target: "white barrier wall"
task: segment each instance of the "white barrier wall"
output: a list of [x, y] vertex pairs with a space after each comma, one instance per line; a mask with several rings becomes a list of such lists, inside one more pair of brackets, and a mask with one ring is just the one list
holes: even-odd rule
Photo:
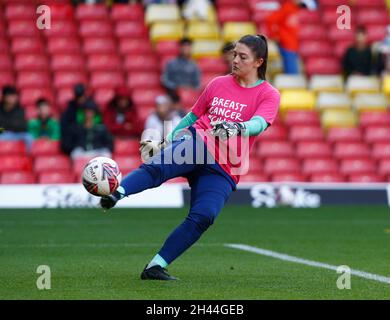
[[[0, 185], [0, 208], [43, 208], [96, 207], [100, 198], [89, 194], [81, 184], [73, 184], [51, 185], [36, 184], [34, 185]], [[124, 199], [118, 203], [117, 207], [157, 207], [161, 208], [166, 207], [182, 207], [184, 203], [181, 185], [169, 184], [153, 189], [147, 190], [143, 192]]]

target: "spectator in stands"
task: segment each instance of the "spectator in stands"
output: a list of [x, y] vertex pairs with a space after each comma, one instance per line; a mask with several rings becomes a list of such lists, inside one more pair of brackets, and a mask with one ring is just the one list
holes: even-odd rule
[[279, 50], [283, 60], [283, 71], [287, 74], [299, 74], [298, 45], [298, 36], [299, 20], [298, 15], [300, 7], [304, 6], [300, 0], [285, 0], [282, 4], [280, 8], [271, 14], [266, 19], [266, 23], [270, 38], [278, 42]]
[[24, 111], [19, 102], [19, 95], [15, 87], [11, 86], [4, 86], [2, 92], [2, 98], [0, 102], [0, 128], [3, 128], [5, 132], [0, 135], [0, 140], [23, 140], [25, 143], [28, 149], [30, 149], [33, 139], [31, 135], [27, 131], [27, 123], [25, 117]]
[[232, 65], [234, 58], [234, 52], [233, 54], [234, 47], [234, 43], [230, 42], [226, 42], [228, 43], [225, 43], [221, 51], [222, 51], [222, 56], [224, 61], [226, 65], [226, 73], [228, 74], [232, 72]]
[[84, 106], [84, 117], [82, 123], [76, 123], [71, 127], [67, 136], [61, 137], [62, 143], [68, 151], [69, 149], [70, 151], [71, 158], [103, 156], [110, 157], [113, 149], [113, 141], [112, 137], [104, 125], [99, 119], [99, 111], [95, 102], [89, 99]]
[[[77, 84], [74, 88], [74, 99], [70, 100], [66, 109], [62, 115], [60, 120], [61, 130], [61, 137], [66, 137], [73, 126], [83, 118], [84, 108], [83, 108], [85, 104], [89, 99], [86, 93], [86, 87], [82, 84]], [[61, 143], [61, 147], [64, 152], [69, 154], [70, 150], [67, 150]]]
[[176, 91], [172, 91], [168, 93], [168, 94], [172, 102], [172, 109], [174, 113], [175, 111], [177, 115], [181, 118], [183, 118], [187, 113], [184, 109], [182, 104], [181, 103], [181, 99], [179, 95], [178, 95]]
[[117, 89], [114, 97], [107, 107], [103, 115], [103, 120], [109, 131], [116, 137], [133, 137], [140, 138], [143, 129], [136, 109], [134, 106], [128, 90], [126, 87], [121, 87]]
[[361, 75], [380, 74], [384, 67], [383, 55], [374, 54], [372, 49], [370, 45], [368, 44], [366, 30], [364, 26], [359, 26], [356, 30], [355, 44], [348, 48], [344, 54], [342, 60], [342, 65], [345, 76], [354, 75]]
[[168, 62], [163, 73], [162, 78], [163, 85], [167, 88], [168, 91], [175, 90], [179, 87], [189, 87], [195, 89], [199, 89], [200, 85], [200, 71], [198, 67], [195, 62], [191, 58], [191, 48], [192, 44], [191, 40], [185, 38], [180, 41], [180, 53], [178, 57]]
[[161, 95], [156, 97], [156, 108], [155, 112], [150, 115], [147, 119], [145, 123], [145, 128], [141, 140], [160, 140], [173, 130], [180, 121], [182, 119], [172, 110], [172, 102], [168, 96], [164, 95]]
[[197, 18], [201, 20], [207, 20], [208, 16], [208, 11], [210, 6], [210, 2], [207, 0], [186, 0], [184, 4], [182, 12], [183, 12], [183, 15], [186, 20], [196, 19]]
[[51, 106], [48, 100], [42, 98], [36, 101], [36, 105], [38, 112], [37, 118], [28, 121], [28, 130], [35, 140], [42, 137], [46, 137], [53, 140], [59, 140], [60, 136], [60, 128], [59, 123], [56, 119], [52, 117], [51, 110]]

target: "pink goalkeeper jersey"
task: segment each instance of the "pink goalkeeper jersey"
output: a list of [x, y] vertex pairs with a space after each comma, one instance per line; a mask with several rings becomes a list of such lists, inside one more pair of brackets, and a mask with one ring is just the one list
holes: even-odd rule
[[256, 136], [230, 138], [225, 142], [221, 140], [213, 138], [210, 134], [211, 127], [210, 122], [214, 121], [223, 120], [234, 122], [243, 122], [248, 121], [254, 116], [262, 116], [271, 126], [276, 116], [278, 111], [280, 100], [280, 95], [278, 91], [266, 81], [252, 88], [246, 88], [239, 85], [235, 78], [231, 75], [217, 77], [210, 82], [200, 96], [194, 105], [191, 111], [199, 118], [193, 126], [202, 137], [206, 144], [208, 149], [219, 164], [233, 179], [238, 184], [240, 175], [246, 174], [249, 168], [249, 152], [252, 147], [255, 140]]

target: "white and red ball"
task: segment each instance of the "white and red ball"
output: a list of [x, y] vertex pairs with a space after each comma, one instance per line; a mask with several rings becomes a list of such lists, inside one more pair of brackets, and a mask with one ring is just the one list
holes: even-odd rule
[[103, 196], [111, 194], [118, 188], [121, 182], [122, 175], [116, 162], [110, 158], [104, 157], [97, 157], [90, 160], [85, 166], [82, 175], [82, 182], [86, 190], [90, 193], [97, 196]]

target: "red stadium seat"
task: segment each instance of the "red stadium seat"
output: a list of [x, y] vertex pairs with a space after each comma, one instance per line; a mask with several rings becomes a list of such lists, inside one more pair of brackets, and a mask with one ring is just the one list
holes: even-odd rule
[[337, 182], [337, 183], [341, 182], [345, 182], [346, 180], [341, 174], [337, 173], [320, 173], [316, 174], [312, 174], [310, 178], [311, 183], [312, 182], [319, 183], [333, 183]]
[[34, 174], [29, 172], [22, 172], [16, 171], [14, 172], [6, 172], [1, 175], [0, 184], [34, 184], [36, 180]]
[[17, 37], [38, 37], [39, 35], [39, 30], [36, 26], [35, 23], [35, 19], [30, 19], [32, 20], [27, 19], [29, 20], [10, 20], [8, 24], [8, 28], [7, 29], [8, 35], [11, 39]]
[[109, 37], [107, 38], [98, 38], [92, 37], [94, 38], [86, 38], [84, 41], [83, 50], [84, 54], [90, 55], [91, 54], [112, 54], [116, 53], [116, 45], [114, 39]]
[[104, 4], [92, 4], [94, 5], [86, 4], [78, 4], [76, 8], [75, 16], [78, 20], [82, 21], [89, 20], [104, 20], [108, 19], [108, 10], [106, 5]]
[[366, 111], [364, 112], [360, 112], [360, 125], [364, 127], [373, 126], [385, 126], [389, 124], [390, 124], [390, 113], [388, 112], [374, 112]]
[[26, 156], [14, 155], [4, 155], [0, 157], [1, 166], [0, 167], [0, 172], [2, 173], [6, 173], [12, 171], [31, 171], [32, 166], [31, 165], [31, 160], [30, 158]]
[[268, 176], [262, 173], [250, 173], [240, 176], [240, 183], [243, 182], [243, 183], [248, 182], [264, 182], [269, 181]]
[[35, 88], [48, 87], [52, 84], [51, 83], [50, 77], [48, 72], [36, 71], [21, 71], [23, 72], [18, 72], [17, 79], [17, 85], [20, 89], [25, 88]]
[[144, 13], [144, 11], [142, 5], [138, 4], [113, 4], [110, 16], [111, 16], [111, 20], [116, 21], [143, 21]]
[[[11, 71], [0, 71], [0, 87], [2, 87], [6, 85], [11, 85], [15, 84], [15, 80], [14, 73]], [[0, 70], [5, 70], [1, 68], [0, 66]]]
[[147, 107], [151, 107], [155, 105], [155, 100], [158, 95], [164, 94], [164, 91], [161, 89], [151, 89], [147, 90], [141, 89], [137, 89], [133, 91], [133, 95], [132, 95], [134, 103], [139, 107]]
[[390, 159], [390, 142], [384, 143], [374, 143], [372, 147], [372, 151], [371, 154], [372, 158], [373, 158], [377, 160], [386, 159]]
[[134, 54], [130, 55], [126, 55], [125, 58], [123, 65], [124, 70], [128, 72], [133, 72], [140, 71], [138, 72], [154, 71], [152, 72], [158, 71], [158, 61], [156, 56], [154, 55], [145, 55]]
[[355, 127], [353, 128], [330, 128], [328, 131], [327, 140], [332, 143], [339, 142], [361, 142], [362, 140], [362, 133], [360, 129], [361, 128]]
[[70, 159], [67, 156], [63, 155], [47, 155], [45, 156], [38, 156], [35, 158], [34, 165], [34, 170], [36, 173], [47, 172], [58, 172], [69, 171], [71, 167]]
[[373, 8], [362, 8], [355, 13], [356, 15], [356, 21], [358, 25], [379, 24], [385, 25], [389, 23], [389, 15], [387, 11], [385, 10]]
[[0, 52], [4, 53], [8, 53], [9, 51], [9, 44], [7, 39], [0, 37]]
[[306, 125], [301, 125], [297, 126], [294, 126], [290, 127], [289, 139], [294, 142], [315, 141], [323, 141], [324, 139], [324, 133], [321, 127], [320, 126]]
[[112, 36], [113, 32], [112, 26], [110, 22], [106, 21], [81, 21], [80, 24], [79, 28], [79, 32], [80, 36], [85, 38], [90, 37], [108, 37]]
[[148, 116], [154, 112], [155, 110], [156, 109], [152, 106], [150, 105], [140, 105], [137, 109], [138, 116], [140, 120], [141, 123], [144, 124]]
[[53, 184], [72, 183], [76, 182], [75, 178], [75, 174], [72, 172], [42, 172], [38, 177], [38, 182], [41, 184]]
[[53, 95], [52, 91], [48, 88], [44, 87], [40, 87], [38, 88], [30, 88], [24, 89], [20, 91], [20, 101], [22, 105], [29, 106], [34, 106], [38, 99], [43, 98], [47, 99], [52, 102], [53, 102]]
[[138, 139], [116, 139], [114, 144], [114, 148], [115, 156], [122, 156], [135, 155], [133, 156], [139, 155], [139, 149], [140, 145]]
[[180, 98], [182, 104], [184, 108], [190, 108], [194, 105], [198, 98], [201, 92], [198, 90], [197, 90], [190, 88], [179, 88], [178, 90], [178, 94]]
[[56, 141], [44, 138], [39, 138], [41, 139], [34, 140], [33, 145], [32, 143], [31, 153], [34, 157], [43, 156], [59, 155], [60, 153], [60, 145], [59, 141]]
[[92, 72], [97, 71], [119, 71], [121, 68], [121, 62], [118, 55], [114, 54], [92, 54], [94, 55], [89, 55], [87, 59], [87, 67], [88, 71]]
[[379, 9], [386, 10], [386, 8], [385, 1], [381, 0], [355, 0], [354, 3], [355, 6], [360, 8], [363, 10], [371, 8], [375, 8]]
[[294, 157], [294, 149], [291, 143], [287, 141], [271, 141], [265, 140], [259, 142], [257, 147], [256, 148], [256, 152], [257, 156], [262, 158], [275, 157], [286, 158], [290, 157]]
[[57, 89], [62, 88], [73, 88], [75, 84], [82, 83], [87, 83], [87, 79], [86, 74], [82, 71], [57, 71], [59, 72], [54, 72], [54, 85]]
[[246, 7], [241, 5], [237, 6], [232, 6], [228, 5], [230, 6], [222, 6], [218, 8], [218, 19], [220, 23], [231, 22], [241, 22], [250, 21], [251, 19], [249, 11]]
[[305, 41], [301, 41], [299, 45], [299, 54], [305, 59], [309, 57], [325, 57], [332, 56], [334, 51], [334, 48], [330, 42], [326, 40], [307, 40]]
[[172, 40], [167, 40], [165, 41], [158, 41], [155, 46], [155, 50], [156, 54], [161, 55], [178, 55], [179, 53], [179, 45], [178, 41]]
[[330, 57], [311, 57], [307, 58], [305, 65], [307, 75], [310, 76], [314, 74], [337, 74], [341, 73], [341, 66], [340, 62], [338, 58], [329, 56]]
[[379, 164], [378, 173], [382, 175], [390, 177], [390, 159], [383, 159], [379, 161]]
[[316, 174], [335, 173], [339, 173], [337, 163], [334, 159], [305, 159], [303, 163], [303, 170], [302, 168], [303, 173], [311, 175]]
[[130, 72], [127, 78], [127, 87], [131, 89], [131, 90], [138, 89], [157, 89], [161, 86], [160, 74], [156, 72]]
[[16, 38], [12, 38], [11, 47], [11, 52], [14, 54], [20, 54], [24, 53], [29, 54], [42, 54], [44, 51], [44, 47], [40, 39], [39, 38], [19, 37], [14, 37]]
[[69, 101], [73, 99], [74, 97], [73, 87], [71, 86], [67, 86], [69, 87], [65, 87], [57, 89], [56, 99], [56, 103], [59, 108], [63, 111], [66, 107]]
[[6, 53], [0, 53], [0, 70], [5, 71], [11, 71], [13, 67], [11, 56], [10, 54]]
[[301, 9], [299, 12], [299, 21], [301, 25], [310, 24], [314, 24], [318, 23], [319, 20], [320, 22], [321, 16], [318, 10], [313, 10]]
[[93, 89], [104, 88], [116, 88], [124, 85], [124, 80], [122, 72], [116, 71], [105, 71], [103, 72], [99, 71], [97, 72], [92, 72], [91, 75], [90, 85]]
[[4, 140], [0, 140], [0, 155], [21, 155], [21, 156], [26, 154], [26, 147], [24, 141], [14, 141]]
[[217, 5], [217, 9], [220, 6], [235, 6], [237, 5], [237, 1], [235, 0], [218, 0], [216, 1]]
[[169, 184], [180, 183], [188, 183], [188, 180], [186, 178], [182, 177], [178, 177], [171, 179], [165, 182], [165, 183]]
[[225, 63], [223, 59], [219, 58], [202, 58], [197, 61], [198, 66], [200, 69], [202, 73], [225, 73], [227, 69], [226, 63]]
[[346, 51], [349, 47], [353, 45], [354, 41], [346, 41], [340, 40], [342, 41], [336, 41], [333, 45], [333, 51], [335, 56], [339, 59], [341, 59], [344, 55]]
[[123, 55], [134, 55], [135, 51], [138, 55], [152, 55], [153, 53], [153, 49], [151, 43], [148, 39], [144, 38], [121, 38], [123, 39], [119, 39], [119, 52]]
[[78, 71], [83, 69], [85, 65], [85, 61], [82, 55], [80, 54], [53, 54], [51, 60], [51, 69], [53, 72], [64, 71]]
[[22, 3], [18, 3], [12, 4], [12, 3], [5, 6], [5, 12], [4, 16], [7, 20], [11, 21], [12, 20], [23, 20], [32, 19], [32, 20], [36, 18], [36, 7], [32, 4]]
[[[352, 25], [351, 29], [339, 29], [336, 24], [331, 24], [328, 29], [327, 32], [328, 37], [332, 42], [337, 41], [342, 41], [349, 42], [354, 41], [355, 37], [355, 29]], [[339, 16], [336, 13], [335, 16]]]
[[47, 70], [49, 66], [48, 64], [48, 60], [45, 55], [37, 54], [17, 54], [15, 57], [14, 66], [14, 70], [17, 71], [36, 71]]
[[287, 110], [284, 121], [287, 126], [304, 125], [314, 125], [319, 126], [320, 122], [319, 115], [317, 111], [290, 111], [292, 110], [288, 111]]
[[365, 131], [364, 138], [365, 141], [369, 143], [384, 142], [390, 142], [390, 126], [375, 126], [373, 127], [367, 127]]
[[64, 4], [59, 3], [57, 4], [55, 3], [50, 5], [51, 13], [51, 17], [53, 21], [64, 20], [72, 20], [74, 16], [74, 12], [73, 7], [72, 5], [68, 3], [64, 3]]
[[84, 168], [88, 161], [92, 159], [94, 157], [81, 157], [83, 158], [78, 158], [73, 160], [72, 164], [72, 168], [75, 175], [77, 181], [81, 181], [81, 175]]
[[370, 150], [366, 144], [357, 142], [353, 143], [349, 142], [337, 142], [339, 143], [335, 143], [334, 150], [334, 156], [339, 159], [341, 160], [345, 159], [358, 158], [369, 158], [370, 156]]
[[349, 179], [348, 177], [349, 182], [360, 183], [379, 183], [384, 182], [384, 181], [383, 177], [374, 173], [370, 174], [368, 173], [366, 174], [353, 174], [349, 175]]
[[367, 42], [370, 43], [381, 41], [386, 38], [387, 32], [386, 30], [387, 26], [386, 24], [371, 24], [373, 25], [368, 25], [366, 26], [367, 34]]
[[322, 24], [316, 23], [317, 24], [307, 25], [303, 28], [299, 28], [299, 37], [300, 41], [307, 40], [328, 40], [327, 30], [326, 29]]
[[271, 181], [276, 182], [303, 182], [307, 181], [307, 180], [304, 175], [303, 175], [300, 173], [282, 173], [280, 174], [275, 174], [271, 176]]
[[77, 37], [78, 30], [77, 29], [76, 25], [73, 21], [67, 20], [61, 20], [54, 23], [53, 22], [50, 29], [45, 29], [44, 32], [45, 36], [49, 38], [53, 38], [60, 37], [62, 38], [67, 37], [73, 37], [71, 38]]
[[120, 38], [133, 38], [131, 39], [140, 38], [147, 38], [148, 36], [148, 30], [146, 26], [141, 22], [127, 21], [120, 21], [116, 23], [114, 32], [117, 37]]
[[340, 172], [347, 175], [352, 174], [361, 174], [374, 173], [376, 172], [376, 168], [375, 163], [373, 160], [369, 159], [356, 158], [354, 159], [350, 159], [342, 160], [340, 166]]
[[139, 167], [142, 163], [141, 159], [139, 155], [134, 155], [136, 156], [119, 156], [114, 158], [114, 159], [117, 163], [122, 173], [122, 175], [124, 175], [135, 169]]
[[332, 151], [330, 145], [326, 142], [320, 141], [322, 142], [298, 142], [296, 148], [296, 156], [303, 159], [316, 158], [331, 158], [332, 156]]
[[264, 169], [264, 173], [272, 175], [274, 174], [289, 173], [299, 173], [300, 171], [300, 164], [298, 160], [293, 158], [268, 158], [265, 160]]
[[103, 111], [104, 111], [108, 103], [114, 98], [115, 92], [114, 88], [103, 88], [105, 87], [96, 89], [93, 96], [96, 103], [100, 106], [100, 110]]
[[272, 125], [272, 126], [268, 128], [260, 135], [259, 140], [260, 141], [275, 141], [286, 140], [287, 138], [287, 131], [286, 127], [279, 125]]
[[81, 52], [81, 48], [80, 41], [75, 37], [54, 37], [48, 39], [47, 49], [49, 53], [49, 54], [53, 55], [56, 54], [80, 54]]

